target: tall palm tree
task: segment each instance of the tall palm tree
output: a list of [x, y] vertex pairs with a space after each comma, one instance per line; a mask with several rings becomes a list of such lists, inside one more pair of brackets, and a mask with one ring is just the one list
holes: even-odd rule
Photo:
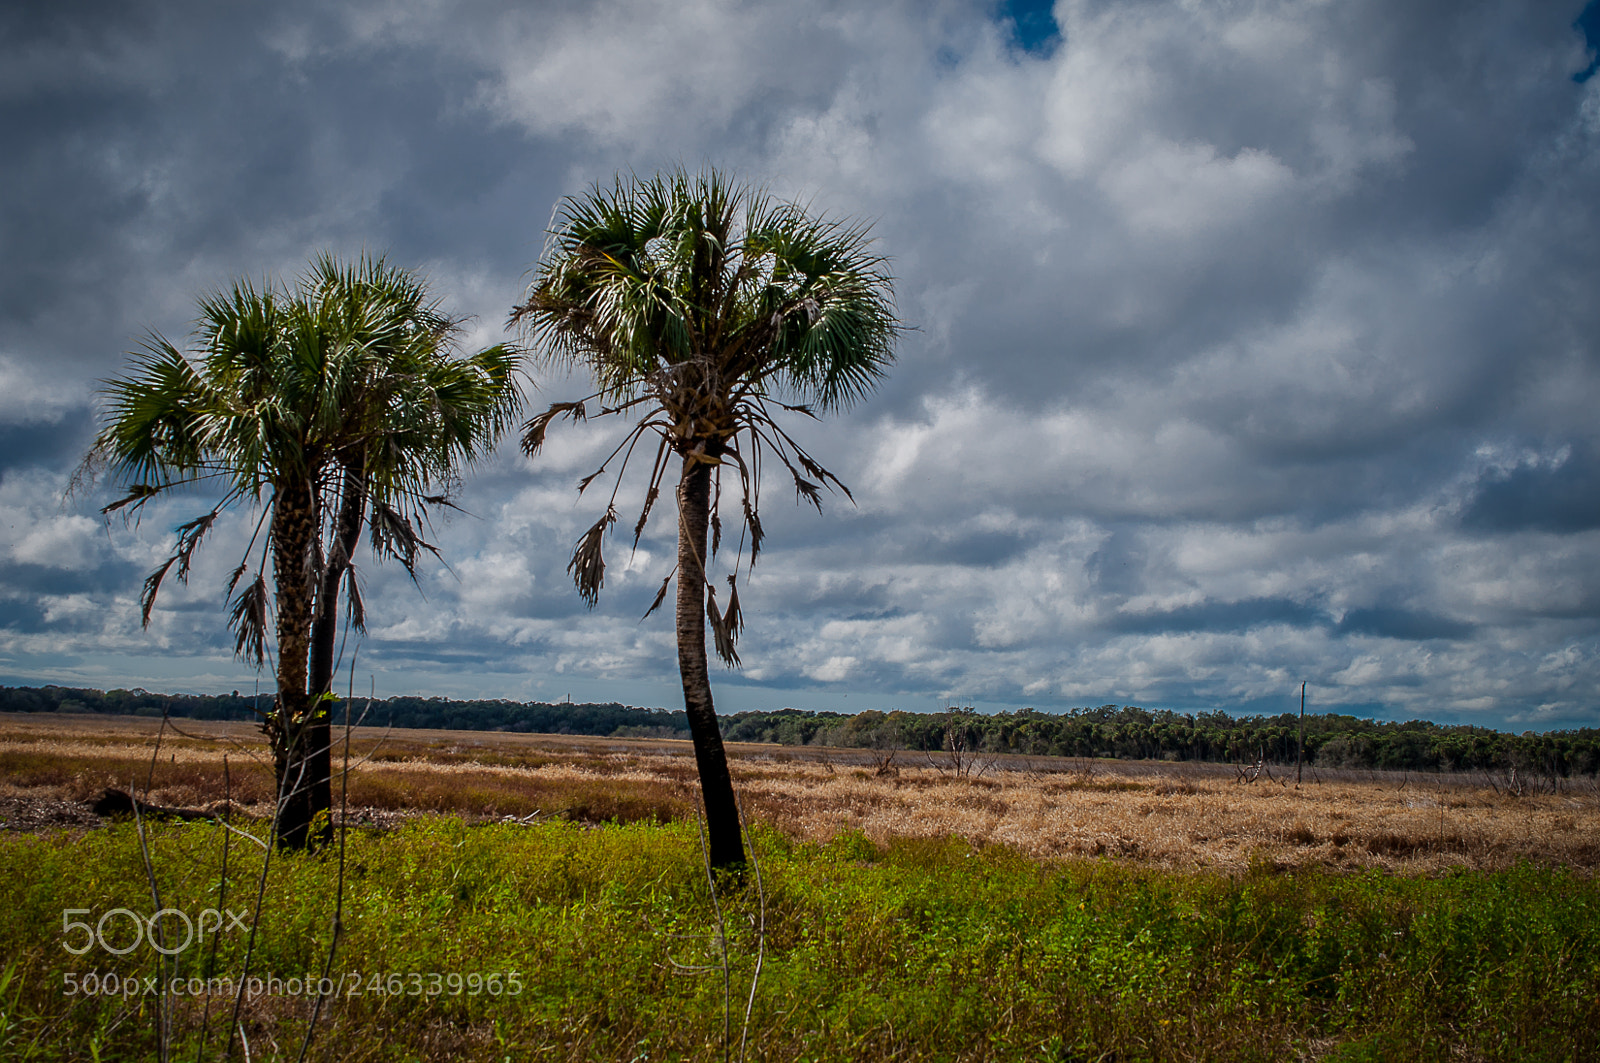
[[[453, 348], [457, 328], [416, 274], [365, 257], [349, 267], [323, 255], [292, 290], [242, 281], [203, 300], [190, 354], [153, 334], [129, 375], [107, 382], [107, 417], [87, 462], [106, 465], [131, 491], [104, 510], [132, 512], [172, 488], [198, 483], [220, 488], [223, 497], [211, 511], [180, 526], [175, 552], [146, 579], [141, 604], [146, 626], [161, 584], [170, 572], [186, 581], [194, 553], [223, 510], [244, 502], [260, 506], [263, 514], [227, 589], [237, 652], [260, 667], [265, 661], [269, 610], [275, 613], [277, 699], [263, 723], [274, 753], [279, 790], [276, 836], [284, 847], [303, 848], [327, 838], [313, 826], [330, 808], [327, 710], [341, 580], [357, 625], [365, 612], [349, 564], [362, 528], [368, 528], [375, 553], [397, 556], [412, 573], [419, 551], [433, 549], [420, 534], [429, 506], [447, 503], [459, 467], [481, 455], [513, 420], [521, 402], [514, 379], [521, 355], [503, 344], [463, 359]], [[274, 580], [269, 594], [265, 568], [270, 557]]]
[[[703, 793], [711, 863], [720, 868], [744, 863], [737, 808], [710, 687], [705, 647], [708, 620], [719, 657], [737, 666], [736, 640], [743, 623], [736, 582], [746, 542], [752, 567], [760, 549], [759, 486], [763, 458], [775, 455], [792, 477], [798, 496], [820, 507], [823, 486], [849, 491], [790, 437], [773, 418], [783, 410], [808, 415], [844, 408], [869, 392], [892, 361], [897, 326], [891, 279], [864, 226], [820, 218], [710, 170], [693, 176], [681, 170], [647, 179], [630, 178], [562, 201], [527, 297], [510, 315], [532, 338], [537, 358], [551, 367], [586, 368], [599, 389], [583, 401], [558, 403], [524, 425], [523, 449], [534, 456], [555, 418], [587, 419], [590, 402], [599, 401], [599, 412], [637, 418], [601, 469], [580, 483], [580, 493], [620, 455], [617, 487], [638, 441], [649, 433], [658, 439], [654, 462], [632, 538], [637, 545], [674, 456], [679, 460], [676, 628], [680, 674]], [[726, 609], [719, 608], [706, 568], [720, 547], [722, 474], [731, 469], [738, 482], [743, 532], [733, 566]], [[602, 540], [617, 517], [615, 487], [605, 513], [578, 541], [569, 571], [591, 608], [603, 583]], [[646, 616], [662, 603], [674, 575], [669, 572]]]

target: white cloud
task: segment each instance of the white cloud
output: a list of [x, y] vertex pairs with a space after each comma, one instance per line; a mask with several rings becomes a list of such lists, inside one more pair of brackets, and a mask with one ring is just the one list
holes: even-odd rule
[[48, 365], [32, 364], [16, 355], [0, 354], [0, 425], [29, 425], [57, 421], [69, 410], [87, 405], [93, 383], [78, 376], [52, 372]]
[[83, 516], [60, 516], [34, 526], [22, 539], [13, 545], [11, 552], [13, 559], [26, 563], [70, 570], [89, 569], [96, 561], [105, 532], [97, 523]]

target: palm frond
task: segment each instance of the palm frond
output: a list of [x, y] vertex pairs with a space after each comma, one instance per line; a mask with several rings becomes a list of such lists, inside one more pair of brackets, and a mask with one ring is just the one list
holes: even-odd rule
[[605, 532], [617, 519], [615, 507], [608, 507], [607, 511], [578, 541], [566, 571], [573, 577], [581, 598], [592, 608], [597, 604], [599, 591], [603, 587], [605, 566], [602, 553], [602, 542]]
[[664, 578], [660, 587], [651, 604], [641, 618], [641, 622], [655, 612], [663, 603], [665, 599], [673, 578], [677, 571], [676, 567]]
[[143, 580], [140, 600], [141, 610], [141, 628], [148, 628], [151, 614], [157, 594], [164, 579], [168, 572], [178, 561], [177, 556], [172, 556]]
[[265, 658], [264, 650], [267, 630], [268, 590], [264, 574], [258, 573], [256, 579], [234, 598], [228, 622], [236, 637], [235, 648], [236, 655], [252, 663], [258, 668], [263, 665]]
[[348, 609], [348, 618], [352, 628], [359, 632], [366, 632], [364, 599], [360, 590], [356, 570], [352, 567], [347, 572], [345, 583], [347, 591]]
[[535, 457], [543, 445], [549, 426], [556, 418], [564, 416], [576, 422], [586, 421], [587, 417], [586, 405], [583, 401], [554, 403], [545, 411], [524, 424], [521, 444], [523, 452], [529, 457]]
[[372, 501], [369, 520], [370, 538], [374, 556], [387, 557], [399, 561], [413, 581], [417, 580], [416, 563], [422, 550], [439, 557], [439, 550], [424, 538], [411, 518], [382, 501]]
[[738, 667], [741, 663], [735, 647], [737, 632], [726, 615], [719, 611], [716, 601], [715, 587], [707, 585], [706, 610], [707, 618], [712, 628], [714, 649], [719, 658], [730, 667]]
[[118, 511], [132, 504], [135, 510], [140, 508], [151, 499], [160, 494], [162, 487], [152, 484], [134, 484], [131, 488], [129, 494], [103, 507], [100, 512], [105, 515]]

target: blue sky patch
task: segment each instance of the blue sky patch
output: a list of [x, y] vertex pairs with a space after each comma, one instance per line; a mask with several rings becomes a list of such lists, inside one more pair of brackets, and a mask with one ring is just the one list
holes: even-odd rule
[[1573, 24], [1574, 28], [1583, 34], [1588, 51], [1590, 60], [1587, 67], [1573, 75], [1573, 80], [1581, 84], [1587, 81], [1600, 67], [1600, 0], [1590, 0]]
[[1053, 16], [1053, 0], [1001, 0], [997, 13], [1001, 22], [1009, 22], [1015, 45], [1024, 52], [1042, 57], [1048, 57], [1060, 43], [1060, 29]]

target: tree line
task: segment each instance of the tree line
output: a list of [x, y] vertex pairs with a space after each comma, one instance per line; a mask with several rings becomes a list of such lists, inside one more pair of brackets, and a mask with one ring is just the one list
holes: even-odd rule
[[[365, 726], [624, 737], [688, 737], [688, 725], [684, 711], [624, 706], [619, 703], [563, 703], [519, 702], [501, 699], [457, 700], [436, 697], [398, 696], [380, 700], [358, 699], [351, 703], [350, 721]], [[141, 690], [48, 687], [0, 687], [0, 711], [36, 713], [87, 713], [208, 720], [261, 721], [272, 709], [272, 696], [235, 692], [220, 695], [164, 694]], [[345, 716], [343, 701], [330, 702], [329, 719], [342, 726]]]
[[[1235, 717], [1219, 711], [1194, 714], [1105, 704], [1050, 714], [1030, 708], [988, 715], [967, 708], [928, 713], [865, 711], [854, 715], [793, 709], [732, 713], [720, 722], [724, 740], [935, 753], [955, 748], [971, 753], [1193, 762], [1295, 764], [1299, 748], [1299, 717], [1291, 713]], [[1565, 778], [1600, 775], [1600, 728], [1516, 734], [1473, 725], [1442, 725], [1422, 720], [1383, 722], [1327, 712], [1306, 715], [1304, 762], [1312, 767], [1410, 771], [1519, 771], [1529, 777]], [[551, 703], [399, 696], [352, 705], [352, 717], [376, 726], [622, 737], [688, 738], [690, 730], [685, 712], [608, 703]], [[257, 720], [268, 701], [247, 694], [193, 695], [46, 686], [41, 688], [0, 687], [0, 711], [96, 713], [217, 720]], [[330, 717], [343, 721], [343, 705], [335, 701]]]
[[[1029, 708], [985, 716], [969, 708], [930, 713], [866, 711], [855, 715], [794, 710], [740, 713], [728, 718], [724, 733], [728, 740], [935, 752], [953, 748], [976, 753], [1232, 763], [1294, 764], [1299, 754], [1300, 718], [1294, 713], [1237, 717], [1218, 711], [1193, 714], [1128, 706], [1107, 705], [1048, 713]], [[1527, 775], [1563, 778], [1600, 773], [1600, 728], [1515, 734], [1472, 725], [1442, 725], [1423, 720], [1381, 722], [1342, 714], [1307, 714], [1304, 723], [1304, 763], [1320, 767], [1413, 771], [1503, 771], [1514, 767]]]

